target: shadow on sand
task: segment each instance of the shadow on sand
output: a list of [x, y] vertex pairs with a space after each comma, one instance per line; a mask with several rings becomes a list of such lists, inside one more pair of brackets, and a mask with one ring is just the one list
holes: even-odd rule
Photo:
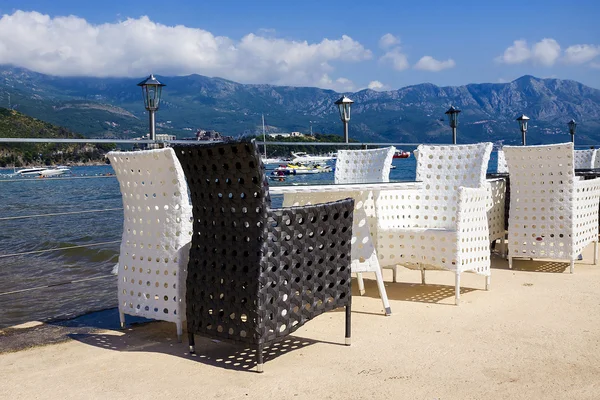
[[[173, 323], [154, 321], [149, 323], [130, 325], [124, 330], [118, 332], [71, 334], [71, 338], [85, 344], [111, 350], [129, 352], [154, 352], [179, 357], [209, 365], [231, 370], [248, 371], [253, 370], [256, 366], [256, 349], [243, 344], [235, 344], [195, 335], [195, 353], [189, 353], [185, 332], [183, 343], [178, 343]], [[316, 343], [325, 343], [343, 346], [343, 342], [337, 343], [326, 342], [303, 338], [290, 335], [279, 341], [264, 348], [263, 356], [265, 363], [291, 351], [297, 351]], [[343, 338], [343, 326], [340, 326], [340, 338]], [[117, 312], [114, 317], [118, 319]], [[268, 364], [264, 366], [268, 369]]]
[[[385, 281], [386, 292], [389, 300], [393, 300], [425, 303], [454, 306], [455, 286], [433, 284], [424, 284], [399, 282], [395, 283]], [[365, 285], [365, 293], [362, 297], [380, 298], [378, 288], [375, 280], [368, 279], [364, 279]], [[477, 289], [465, 287], [461, 287], [460, 292], [461, 296], [470, 292], [484, 289]], [[353, 281], [353, 286], [352, 295], [358, 297], [360, 296], [357, 286]], [[443, 303], [440, 301], [448, 301]]]

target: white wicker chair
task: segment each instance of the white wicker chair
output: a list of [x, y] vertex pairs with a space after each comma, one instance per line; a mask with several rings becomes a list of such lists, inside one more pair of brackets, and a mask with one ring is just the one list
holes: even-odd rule
[[570, 273], [574, 272], [574, 261], [589, 243], [594, 242], [594, 265], [597, 259], [598, 225], [598, 213], [600, 197], [600, 178], [588, 180], [576, 180], [574, 172], [574, 155], [572, 142], [556, 145], [505, 147], [506, 157], [510, 172], [510, 202], [508, 248], [509, 246], [509, 268], [512, 268], [514, 257], [539, 258], [548, 258], [558, 260], [568, 260], [570, 264]]
[[594, 159], [594, 164], [593, 168], [597, 169], [600, 168], [600, 157], [599, 153], [600, 151], [599, 149], [595, 149], [594, 152], [595, 152]]
[[382, 192], [375, 201], [378, 219], [377, 252], [381, 266], [395, 268], [399, 264], [411, 268], [421, 269], [423, 283], [425, 283], [425, 269], [445, 269], [455, 272], [455, 303], [460, 303], [460, 274], [465, 271], [473, 271], [486, 277], [486, 291], [490, 282], [490, 238], [487, 214], [490, 188], [486, 181], [486, 172], [492, 147], [491, 142], [469, 145], [452, 145], [442, 146], [420, 145], [418, 149], [417, 180], [423, 182], [423, 186], [411, 192]]
[[178, 339], [181, 340], [183, 322], [185, 318], [185, 294], [189, 249], [192, 233], [191, 211], [185, 175], [172, 148], [131, 152], [110, 152], [108, 156], [118, 179], [122, 196], [124, 212], [124, 221], [122, 241], [120, 249], [118, 275], [118, 301], [121, 325], [125, 327], [125, 314], [167, 321], [176, 323]]
[[[355, 198], [355, 206], [353, 224], [353, 236], [351, 254], [352, 262], [351, 267], [353, 272], [357, 273], [359, 291], [361, 295], [365, 292], [362, 272], [375, 272], [376, 280], [386, 315], [390, 315], [391, 311], [384, 284], [383, 277], [375, 249], [364, 237], [373, 236], [377, 224], [375, 215], [374, 192], [367, 190], [362, 191], [325, 193], [313, 192], [302, 192], [285, 194], [283, 203], [284, 207], [323, 203], [351, 197]], [[395, 147], [367, 150], [338, 150], [335, 173], [335, 183], [364, 183], [389, 182], [389, 175]]]
[[338, 150], [334, 178], [336, 184], [351, 183], [360, 183], [389, 182], [389, 178], [395, 147], [392, 146], [384, 148], [363, 150]]
[[596, 158], [596, 150], [592, 149], [586, 150], [574, 150], [574, 169], [590, 169], [595, 168]]

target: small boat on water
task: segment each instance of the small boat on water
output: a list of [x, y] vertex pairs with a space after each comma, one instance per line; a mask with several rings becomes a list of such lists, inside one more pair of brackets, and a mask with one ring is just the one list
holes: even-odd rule
[[284, 160], [280, 158], [272, 158], [262, 157], [262, 160], [263, 164], [267, 165], [268, 164], [279, 164], [283, 162]]
[[396, 150], [393, 156], [394, 159], [401, 158], [409, 158], [410, 156], [410, 152], [408, 152], [401, 150]]
[[35, 167], [31, 168], [27, 168], [16, 171], [13, 173], [16, 175], [26, 176], [31, 175], [37, 175], [41, 173], [43, 171], [49, 169], [46, 167]]
[[42, 177], [50, 177], [62, 175], [71, 172], [69, 168], [61, 166], [58, 166], [54, 168], [49, 168], [42, 171], [40, 171], [39, 176]]
[[281, 165], [275, 169], [272, 173], [273, 176], [297, 175], [304, 174], [314, 174], [321, 173], [332, 172], [332, 167], [328, 165], [324, 164], [317, 164], [295, 163], [293, 162], [286, 165]]
[[337, 159], [337, 154], [334, 153], [326, 155], [311, 155], [305, 152], [292, 152], [292, 162], [296, 163], [317, 162], [324, 162]]

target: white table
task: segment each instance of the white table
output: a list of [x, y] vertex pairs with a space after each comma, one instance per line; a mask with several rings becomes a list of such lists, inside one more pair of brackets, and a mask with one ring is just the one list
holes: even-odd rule
[[287, 207], [321, 203], [338, 200], [350, 197], [355, 199], [351, 255], [351, 264], [352, 272], [357, 272], [360, 293], [364, 295], [364, 284], [361, 273], [366, 272], [374, 272], [386, 315], [391, 315], [391, 310], [385, 289], [381, 270], [376, 251], [377, 225], [377, 218], [374, 200], [379, 192], [390, 190], [406, 190], [417, 189], [421, 186], [419, 182], [396, 182], [390, 183], [338, 184], [269, 186], [270, 195], [284, 195], [283, 206]]

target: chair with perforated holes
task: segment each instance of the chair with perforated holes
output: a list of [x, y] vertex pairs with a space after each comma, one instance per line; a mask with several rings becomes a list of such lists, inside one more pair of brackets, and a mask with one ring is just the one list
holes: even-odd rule
[[596, 150], [592, 149], [585, 150], [574, 150], [574, 169], [591, 169], [595, 168], [596, 160]]
[[389, 182], [389, 177], [395, 148], [395, 146], [376, 149], [356, 150], [338, 150], [334, 176], [335, 184], [354, 183]]
[[552, 145], [530, 146], [505, 146], [505, 151], [510, 173], [510, 207], [508, 233], [509, 268], [513, 268], [513, 259], [519, 257], [535, 259], [545, 258], [570, 261], [570, 273], [574, 272], [574, 262], [589, 243], [594, 242], [594, 265], [597, 261], [598, 225], [598, 216], [600, 197], [600, 178], [585, 180], [575, 180], [573, 143], [565, 143]]
[[508, 173], [508, 166], [505, 157], [504, 151], [500, 148], [497, 153], [497, 171], [495, 172], [502, 173]]
[[460, 274], [469, 270], [486, 277], [486, 291], [490, 281], [490, 240], [487, 213], [489, 197], [489, 186], [486, 181], [486, 172], [492, 147], [491, 142], [466, 145], [419, 145], [418, 152], [416, 180], [422, 182], [421, 188], [410, 191], [382, 191], [375, 201], [378, 218], [377, 254], [382, 267], [395, 268], [400, 265], [413, 269], [420, 269], [425, 284], [425, 269], [445, 269], [455, 273], [455, 304], [460, 303]]
[[194, 146], [175, 146], [175, 150], [184, 170], [191, 193], [194, 223], [187, 282], [187, 325], [191, 352], [195, 351], [195, 334], [247, 344], [256, 348], [258, 372], [263, 371], [263, 349], [295, 331], [309, 320], [327, 311], [346, 306], [346, 344], [350, 345], [350, 313], [351, 301], [350, 278], [350, 258], [354, 201], [350, 199], [308, 206], [271, 209], [268, 183], [255, 141], [242, 143], [224, 143]]
[[181, 166], [174, 152], [171, 148], [131, 152], [109, 152], [108, 157], [117, 177], [122, 195], [124, 214], [124, 225], [118, 265], [118, 304], [121, 324], [124, 328], [126, 314], [176, 323], [178, 339], [181, 340], [183, 322], [185, 318], [185, 286], [192, 227], [191, 216], [187, 187]]
[[[386, 292], [382, 272], [377, 259], [374, 247], [365, 245], [365, 236], [371, 236], [376, 228], [376, 219], [374, 211], [374, 191], [337, 191], [329, 194], [318, 190], [311, 191], [305, 190], [293, 193], [284, 194], [283, 206], [300, 206], [338, 200], [350, 197], [355, 199], [355, 207], [353, 221], [352, 269], [357, 275], [359, 292], [362, 296], [366, 292], [362, 276], [363, 272], [374, 272], [386, 316], [391, 314], [391, 309]], [[395, 147], [388, 147], [379, 149], [359, 150], [338, 150], [334, 178], [336, 184], [388, 182]]]

